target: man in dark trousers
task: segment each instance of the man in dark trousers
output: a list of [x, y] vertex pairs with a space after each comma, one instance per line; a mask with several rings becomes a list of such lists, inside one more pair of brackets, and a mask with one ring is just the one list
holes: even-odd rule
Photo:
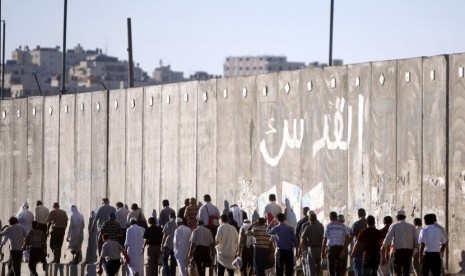
[[159, 258], [161, 254], [161, 247], [163, 235], [163, 230], [160, 226], [156, 225], [156, 221], [154, 217], [150, 217], [148, 220], [149, 227], [145, 230], [144, 235], [145, 242], [144, 243], [144, 250], [147, 246], [147, 261], [149, 268], [148, 274], [151, 275], [158, 276], [158, 266]]
[[428, 214], [424, 216], [424, 221], [426, 225], [421, 231], [419, 237], [419, 241], [420, 245], [419, 254], [420, 263], [422, 263], [422, 275], [429, 275], [429, 272], [431, 272], [433, 276], [437, 276], [441, 275], [441, 257], [444, 253], [447, 245], [447, 239], [440, 228], [439, 228], [434, 225], [436, 221], [436, 216], [433, 214]]
[[329, 216], [331, 221], [327, 226], [324, 233], [324, 237], [322, 245], [322, 250], [321, 257], [324, 258], [328, 255], [328, 261], [329, 273], [331, 276], [336, 275], [345, 275], [345, 269], [344, 265], [345, 261], [341, 256], [344, 256], [347, 251], [347, 247], [350, 242], [349, 231], [344, 224], [337, 220], [338, 216], [336, 212], [330, 212]]
[[293, 228], [285, 223], [285, 215], [282, 213], [278, 213], [276, 216], [278, 225], [268, 230], [268, 234], [275, 236], [277, 244], [278, 252], [276, 259], [276, 272], [277, 276], [283, 276], [285, 271], [286, 276], [293, 276], [293, 266], [294, 255], [293, 250], [298, 247], [298, 242]]
[[[15, 217], [10, 217], [9, 221], [9, 225], [4, 226], [1, 231], [0, 236], [5, 237], [10, 241], [10, 259], [8, 263], [9, 269], [9, 275], [13, 275], [17, 276], [21, 275], [22, 247], [24, 243], [24, 238], [26, 237], [26, 233], [23, 227], [18, 224], [18, 219]], [[2, 246], [4, 245], [2, 242]]]
[[390, 227], [388, 232], [383, 242], [382, 248], [383, 258], [387, 259], [392, 242], [394, 249], [393, 257], [392, 261], [393, 267], [393, 274], [400, 275], [409, 276], [412, 260], [413, 253], [415, 246], [416, 241], [415, 240], [415, 225], [405, 222], [406, 216], [404, 209], [397, 212], [396, 218], [398, 222], [394, 224]]
[[[50, 247], [53, 253], [54, 257], [52, 263], [59, 263], [61, 256], [61, 250], [63, 243], [68, 220], [68, 217], [65, 211], [60, 208], [59, 204], [56, 201], [53, 205], [53, 210], [49, 214], [47, 221], [48, 225], [47, 226], [47, 237], [50, 233], [51, 239], [50, 237]], [[52, 228], [51, 233], [50, 228]]]
[[366, 220], [368, 227], [360, 231], [356, 240], [352, 254], [353, 257], [357, 252], [362, 251], [363, 257], [363, 267], [362, 275], [372, 276], [376, 276], [377, 274], [378, 267], [380, 263], [380, 251], [382, 238], [382, 234], [380, 230], [376, 229], [375, 224], [375, 217], [369, 215]]
[[46, 237], [44, 233], [39, 228], [37, 221], [32, 221], [32, 227], [33, 229], [28, 232], [26, 238], [24, 246], [26, 250], [29, 250], [29, 258], [28, 265], [31, 275], [38, 275], [36, 268], [37, 262], [42, 262], [43, 270], [46, 271], [46, 258], [45, 254], [46, 242]]

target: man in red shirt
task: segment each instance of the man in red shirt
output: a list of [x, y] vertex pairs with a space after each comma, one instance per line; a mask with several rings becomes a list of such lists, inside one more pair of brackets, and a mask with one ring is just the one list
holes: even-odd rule
[[368, 227], [360, 231], [352, 253], [352, 258], [356, 253], [357, 251], [362, 245], [363, 249], [363, 275], [371, 275], [376, 276], [377, 274], [378, 267], [380, 263], [380, 251], [382, 240], [383, 240], [381, 231], [375, 228], [375, 218], [371, 215], [367, 217], [367, 223]]

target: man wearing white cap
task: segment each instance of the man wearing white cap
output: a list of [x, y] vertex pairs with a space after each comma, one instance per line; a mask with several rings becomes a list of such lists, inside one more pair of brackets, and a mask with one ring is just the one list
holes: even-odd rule
[[191, 229], [183, 224], [183, 218], [177, 217], [176, 222], [177, 228], [174, 233], [174, 238], [173, 242], [174, 250], [174, 255], [176, 259], [180, 275], [184, 276], [188, 276], [187, 267], [189, 263], [188, 255], [190, 248], [190, 243]]
[[391, 243], [393, 243], [394, 251], [392, 263], [393, 263], [393, 273], [396, 275], [410, 275], [410, 270], [414, 247], [415, 249], [415, 226], [405, 221], [406, 216], [405, 211], [401, 209], [397, 213], [396, 218], [398, 222], [392, 225], [391, 226], [387, 234], [382, 246], [382, 256], [384, 260], [384, 264], [388, 256]]
[[137, 225], [137, 218], [133, 217], [130, 220], [130, 226], [127, 230], [125, 244], [126, 249], [130, 258], [130, 263], [129, 267], [131, 275], [136, 276], [144, 276], [143, 249], [144, 240], [143, 238], [145, 230], [144, 228]]

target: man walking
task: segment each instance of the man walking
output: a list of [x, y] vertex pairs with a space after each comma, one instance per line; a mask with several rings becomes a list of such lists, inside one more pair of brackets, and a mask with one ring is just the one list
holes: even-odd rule
[[[380, 260], [381, 262], [378, 269], [378, 275], [381, 276], [385, 276], [390, 275], [390, 261], [391, 261], [388, 257], [387, 259], [383, 257], [383, 253], [381, 251], [380, 256]], [[393, 220], [391, 216], [385, 216], [383, 219], [384, 228], [380, 229], [382, 241], [386, 236], [388, 231], [393, 222]], [[388, 256], [389, 258], [389, 253]]]
[[293, 250], [298, 246], [298, 242], [292, 227], [284, 223], [285, 219], [285, 215], [282, 213], [278, 213], [276, 216], [276, 220], [278, 221], [278, 225], [269, 230], [268, 233], [276, 238], [278, 250], [276, 260], [276, 272], [277, 276], [283, 276], [285, 271], [286, 276], [292, 276], [293, 272], [293, 265], [294, 255]]
[[[66, 229], [68, 221], [68, 217], [65, 211], [60, 208], [59, 204], [56, 201], [53, 205], [53, 210], [49, 214], [47, 221], [48, 225], [47, 226], [47, 233], [50, 233], [50, 247], [53, 253], [54, 257], [52, 263], [60, 263], [61, 255], [61, 250], [63, 243]], [[50, 228], [52, 228], [51, 233]]]
[[320, 275], [321, 269], [321, 248], [323, 241], [324, 230], [324, 226], [317, 219], [316, 214], [312, 213], [309, 216], [310, 223], [303, 231], [300, 241], [300, 248], [301, 252], [305, 250], [307, 253], [306, 255], [302, 255], [302, 263], [305, 263], [304, 270], [305, 276], [314, 275]]
[[[9, 225], [4, 226], [1, 231], [0, 236], [4, 237], [10, 241], [10, 258], [8, 263], [9, 271], [9, 275], [16, 276], [21, 275], [21, 270], [22, 248], [26, 234], [25, 229], [18, 225], [18, 219], [15, 217], [10, 217], [9, 221]], [[6, 241], [5, 239], [2, 243], [2, 248]]]
[[159, 226], [161, 226], [163, 228], [167, 222], [171, 219], [170, 216], [170, 215], [173, 211], [174, 214], [176, 212], [171, 208], [169, 206], [169, 200], [165, 199], [162, 202], [163, 209], [160, 211], [159, 220]]
[[422, 275], [428, 276], [431, 271], [433, 276], [439, 276], [441, 273], [441, 255], [443, 255], [447, 244], [447, 240], [440, 228], [436, 227], [434, 224], [436, 221], [436, 216], [433, 214], [428, 214], [424, 216], [424, 220], [426, 227], [421, 230], [419, 237], [420, 248], [419, 253], [419, 260], [422, 264]]
[[251, 226], [251, 220], [245, 219], [242, 226], [239, 231], [239, 238], [238, 251], [237, 255], [242, 258], [241, 276], [248, 276], [252, 275], [253, 271], [253, 255], [254, 251], [253, 246], [253, 240], [252, 236], [247, 234], [247, 232]]
[[264, 217], [266, 220], [267, 224], [269, 224], [275, 219], [277, 214], [283, 212], [281, 206], [276, 203], [276, 195], [274, 194], [270, 194], [269, 197], [269, 203], [265, 206], [264, 213]]
[[204, 226], [211, 230], [213, 237], [217, 236], [216, 235], [217, 229], [219, 225], [219, 221], [220, 214], [219, 210], [216, 206], [211, 203], [211, 198], [209, 194], [205, 194], [204, 197], [205, 205], [201, 206], [197, 215], [197, 220], [201, 220], [204, 222]]
[[[102, 198], [101, 206], [99, 207], [92, 223], [92, 227], [91, 228], [94, 233], [96, 229], [97, 231], [97, 236], [98, 238], [102, 227], [105, 221], [107, 221], [109, 218], [110, 213], [116, 213], [116, 209], [108, 204], [110, 203], [108, 198]], [[99, 255], [100, 255], [102, 244], [103, 246], [103, 240], [100, 240], [97, 238], [97, 246]]]
[[122, 202], [117, 202], [116, 205], [116, 211], [115, 216], [116, 214], [116, 220], [119, 224], [121, 229], [121, 236], [120, 241], [121, 245], [124, 245], [126, 235], [126, 231], [128, 226], [127, 221], [127, 217], [129, 213], [129, 211], [124, 205]]
[[49, 213], [49, 209], [44, 206], [42, 202], [43, 201], [38, 200], [36, 203], [35, 214], [35, 220], [37, 221], [38, 227], [39, 230], [43, 231], [44, 235], [46, 235], [47, 231], [47, 220]]
[[38, 229], [38, 225], [37, 221], [32, 221], [32, 227], [33, 229], [28, 232], [26, 238], [24, 245], [25, 249], [29, 251], [29, 258], [28, 265], [31, 275], [38, 275], [36, 268], [38, 262], [42, 262], [44, 273], [46, 270], [46, 265], [47, 267], [46, 260], [45, 252], [46, 244], [46, 239], [45, 235], [42, 231]]
[[235, 258], [235, 253], [237, 252], [238, 238], [238, 233], [235, 227], [228, 223], [228, 216], [224, 214], [221, 217], [221, 224], [218, 229], [216, 239], [217, 261], [217, 272], [218, 276], [224, 276], [225, 270], [227, 270], [229, 276], [234, 276], [234, 268], [232, 264]]
[[143, 238], [145, 230], [144, 228], [137, 225], [137, 218], [130, 218], [130, 226], [127, 230], [127, 233], [125, 243], [126, 250], [129, 256], [130, 260], [129, 270], [130, 270], [132, 276], [143, 276], [144, 272], [143, 267], [144, 267], [143, 258], [143, 242], [144, 244]]
[[343, 264], [345, 263], [342, 257], [346, 256], [347, 248], [350, 241], [349, 232], [344, 224], [337, 220], [337, 212], [330, 212], [329, 218], [331, 222], [328, 224], [324, 233], [324, 237], [322, 245], [322, 250], [321, 257], [324, 258], [328, 255], [328, 259], [329, 273], [332, 276], [341, 275], [345, 275], [345, 268]]
[[163, 235], [163, 229], [157, 225], [156, 226], [156, 221], [154, 217], [150, 217], [148, 220], [149, 227], [145, 230], [144, 235], [145, 242], [144, 245], [144, 249], [147, 245], [147, 261], [149, 269], [148, 275], [158, 276], [158, 266], [159, 258], [161, 254], [161, 247]]
[[259, 218], [258, 221], [252, 224], [247, 232], [247, 233], [253, 235], [254, 255], [253, 257], [254, 269], [257, 276], [265, 276], [265, 269], [270, 252], [272, 249], [271, 236], [267, 233], [265, 224], [266, 222], [265, 218]]
[[189, 227], [185, 226], [183, 219], [178, 217], [176, 220], [177, 228], [174, 233], [173, 245], [174, 251], [174, 255], [176, 259], [180, 275], [184, 276], [188, 275], [187, 269], [189, 262], [188, 256], [190, 247], [190, 242], [189, 242], [192, 232]]
[[375, 224], [375, 219], [373, 216], [369, 216], [366, 220], [368, 227], [360, 231], [357, 237], [352, 254], [354, 256], [361, 251], [363, 258], [363, 266], [362, 275], [371, 276], [376, 276], [377, 274], [378, 267], [380, 263], [380, 249], [381, 245], [382, 237], [381, 231], [376, 229]]
[[174, 234], [176, 227], [176, 221], [175, 223], [176, 216], [174, 210], [169, 215], [169, 221], [165, 223], [163, 229], [162, 250], [163, 256], [162, 260], [163, 264], [163, 276], [175, 276], [176, 272], [176, 260], [174, 256], [173, 244]]
[[[357, 211], [358, 217], [360, 219], [353, 223], [351, 230], [350, 231], [350, 236], [351, 242], [355, 240], [356, 243], [358, 235], [362, 229], [368, 228], [367, 227], [366, 213], [365, 209], [361, 208]], [[353, 264], [354, 268], [355, 276], [362, 276], [363, 274], [363, 255], [362, 250], [355, 251], [355, 246], [351, 255], [352, 255], [353, 259]]]
[[99, 260], [98, 267], [99, 271], [102, 271], [102, 265], [105, 270], [107, 275], [108, 276], [116, 276], [120, 268], [121, 264], [120, 259], [121, 253], [124, 253], [124, 249], [117, 240], [111, 240], [107, 234], [103, 235], [104, 242], [102, 248], [101, 254]]
[[387, 259], [391, 242], [393, 242], [394, 251], [393, 256], [392, 262], [393, 266], [393, 273], [397, 275], [403, 275], [407, 276], [410, 275], [410, 269], [412, 261], [413, 251], [415, 247], [415, 226], [405, 221], [406, 216], [404, 210], [399, 210], [397, 213], [396, 218], [398, 222], [392, 225], [389, 230], [383, 243], [382, 248], [383, 258]]
[[191, 247], [189, 253], [189, 259], [194, 261], [197, 270], [198, 276], [205, 276], [205, 271], [206, 267], [210, 266], [212, 261], [212, 256], [214, 241], [212, 234], [210, 230], [204, 226], [203, 220], [198, 220], [198, 227], [193, 230], [190, 241], [191, 243]]

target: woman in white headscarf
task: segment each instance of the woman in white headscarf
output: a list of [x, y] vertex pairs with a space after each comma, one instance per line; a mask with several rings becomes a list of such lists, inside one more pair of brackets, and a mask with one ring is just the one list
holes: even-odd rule
[[34, 217], [33, 213], [28, 210], [29, 206], [27, 202], [24, 202], [17, 214], [16, 217], [18, 219], [18, 223], [21, 227], [25, 229], [26, 233], [31, 230], [32, 230], [32, 223], [34, 219]]
[[70, 223], [67, 238], [68, 245], [68, 249], [70, 250], [73, 255], [73, 259], [70, 263], [77, 264], [81, 261], [82, 257], [81, 249], [84, 237], [83, 231], [84, 229], [84, 220], [82, 214], [80, 213], [75, 205], [71, 205]]

